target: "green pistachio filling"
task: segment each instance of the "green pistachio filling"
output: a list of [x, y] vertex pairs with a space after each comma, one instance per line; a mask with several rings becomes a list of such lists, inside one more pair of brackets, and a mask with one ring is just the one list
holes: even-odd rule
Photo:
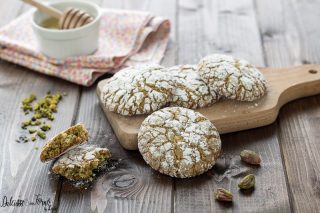
[[53, 138], [52, 140], [47, 143], [43, 150], [41, 154], [41, 159], [42, 161], [46, 161], [50, 159], [52, 159], [60, 155], [64, 152], [71, 147], [75, 145], [80, 144], [86, 141], [88, 136], [88, 132], [82, 124], [77, 124], [69, 129]]
[[[70, 180], [91, 180], [93, 175], [93, 170], [97, 169], [103, 162], [111, 156], [109, 150], [102, 148], [98, 148], [95, 150], [91, 150], [93, 157], [89, 159], [87, 159], [85, 155], [86, 155], [85, 150], [81, 150], [80, 152], [75, 154], [79, 157], [80, 156], [81, 156], [81, 160], [76, 162], [72, 161], [71, 160], [69, 165], [68, 163], [70, 161], [62, 159], [64, 160], [59, 161], [54, 165], [52, 170], [56, 174], [62, 175], [63, 176]], [[70, 154], [65, 157], [71, 159], [75, 156], [70, 156]]]

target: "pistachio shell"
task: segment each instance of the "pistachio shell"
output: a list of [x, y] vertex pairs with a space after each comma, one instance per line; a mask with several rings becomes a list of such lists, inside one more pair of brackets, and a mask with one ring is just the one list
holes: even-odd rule
[[260, 165], [261, 161], [261, 159], [260, 155], [253, 151], [249, 150], [243, 150], [240, 154], [241, 160], [249, 164], [256, 165]]
[[216, 200], [222, 201], [231, 202], [233, 197], [232, 193], [230, 191], [223, 188], [219, 188], [214, 192], [214, 196]]
[[250, 174], [246, 176], [242, 179], [240, 181], [238, 184], [238, 187], [241, 189], [249, 189], [253, 187], [254, 187], [255, 183], [255, 176], [252, 174]]

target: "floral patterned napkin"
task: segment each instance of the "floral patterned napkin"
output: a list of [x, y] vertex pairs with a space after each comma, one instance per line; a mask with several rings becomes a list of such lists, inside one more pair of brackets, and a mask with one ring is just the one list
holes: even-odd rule
[[98, 77], [108, 72], [115, 72], [124, 66], [147, 63], [159, 63], [162, 59], [168, 43], [169, 38], [170, 24], [169, 20], [160, 17], [154, 16], [146, 12], [131, 11], [108, 9], [104, 9], [101, 21], [100, 29], [99, 48], [94, 54], [86, 56], [72, 57], [61, 60], [50, 58], [42, 54], [38, 49], [36, 43], [36, 39], [31, 26], [31, 12], [22, 15], [7, 25], [0, 29], [0, 58], [45, 74], [58, 77], [80, 85], [89, 86], [93, 84]]

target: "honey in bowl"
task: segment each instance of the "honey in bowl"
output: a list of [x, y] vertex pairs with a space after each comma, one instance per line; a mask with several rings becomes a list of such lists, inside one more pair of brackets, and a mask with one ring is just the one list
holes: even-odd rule
[[45, 28], [52, 29], [59, 29], [59, 20], [53, 17], [50, 17], [45, 19], [40, 23], [40, 27], [41, 26]]

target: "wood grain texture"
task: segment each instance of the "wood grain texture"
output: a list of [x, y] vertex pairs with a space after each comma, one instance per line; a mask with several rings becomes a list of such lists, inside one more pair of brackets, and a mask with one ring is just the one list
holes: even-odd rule
[[[29, 135], [26, 130], [22, 131], [20, 126], [21, 122], [27, 119], [20, 108], [21, 101], [32, 93], [36, 94], [39, 97], [43, 97], [48, 90], [53, 92], [60, 91], [66, 92], [70, 95], [59, 104], [58, 113], [55, 117], [55, 121], [52, 122], [52, 130], [47, 133], [48, 138], [52, 137], [56, 134], [69, 126], [73, 117], [74, 109], [76, 105], [78, 94], [78, 87], [63, 81], [40, 75], [26, 69], [9, 64], [2, 64], [0, 68], [0, 78], [2, 105], [0, 112], [1, 118], [0, 130], [1, 138], [0, 154], [1, 158], [0, 177], [1, 197], [6, 196], [16, 199], [20, 198], [22, 199], [35, 200], [35, 196], [40, 194], [43, 200], [49, 199], [51, 208], [53, 208], [57, 186], [57, 180], [53, 180], [50, 175], [48, 175], [50, 164], [42, 164], [39, 159], [40, 151], [34, 149], [37, 147], [42, 148], [46, 140], [39, 139], [35, 142], [19, 143], [15, 141], [20, 135]], [[44, 207], [40, 205], [26, 206], [22, 208], [7, 208], [8, 211], [21, 212], [31, 211], [32, 212], [40, 212], [44, 210]]]
[[[49, 208], [53, 209], [57, 186], [57, 181], [52, 179], [48, 174], [50, 165], [40, 163], [39, 158], [39, 151], [35, 150], [35, 147], [43, 147], [44, 141], [39, 139], [35, 142], [22, 143], [17, 143], [16, 140], [22, 133], [28, 135], [27, 131], [21, 130], [20, 123], [27, 119], [20, 108], [21, 101], [32, 93], [36, 94], [38, 97], [42, 97], [48, 91], [64, 91], [69, 93], [69, 97], [62, 101], [58, 109], [60, 111], [52, 125], [52, 130], [48, 132], [47, 137], [51, 137], [58, 132], [70, 125], [78, 93], [78, 87], [64, 81], [38, 74], [32, 71], [0, 60], [0, 95], [1, 99], [0, 116], [0, 133], [1, 137], [0, 144], [0, 191], [1, 203], [4, 196], [15, 199], [19, 199], [31, 201], [35, 201], [38, 194], [43, 201], [49, 200], [48, 206], [38, 205], [33, 205], [18, 207], [0, 206], [0, 212], [42, 212]], [[23, 11], [22, 4], [20, 1], [2, 1], [0, 7], [1, 21], [1, 25], [5, 24], [18, 15]]]
[[[77, 121], [85, 123], [89, 130], [90, 136], [90, 143], [109, 148], [113, 154], [112, 159], [119, 162], [115, 169], [98, 178], [90, 190], [80, 192], [78, 191], [70, 191], [68, 186], [65, 183], [62, 187], [60, 201], [59, 212], [170, 212], [173, 207], [173, 183], [172, 178], [158, 173], [145, 164], [139, 152], [126, 151], [121, 147], [108, 122], [103, 114], [103, 112], [99, 105], [95, 90], [96, 84], [90, 88], [83, 88], [82, 93]], [[104, 6], [125, 9], [130, 9], [149, 10], [157, 14], [173, 17], [175, 9], [175, 1], [167, 0], [169, 1], [161, 1], [166, 3], [169, 10], [165, 11], [159, 7], [159, 1], [107, 1]], [[167, 66], [173, 59], [165, 59]]]
[[[223, 1], [219, 0], [209, 1], [203, 0], [199, 1], [191, 0], [181, 0], [179, 3], [179, 28], [178, 32], [179, 46], [179, 50], [178, 55], [179, 59], [179, 63], [197, 63], [203, 57], [208, 54], [216, 52], [222, 53], [244, 58], [255, 63], [256, 66], [264, 66], [264, 63], [262, 55], [262, 49], [260, 45], [255, 45], [260, 43], [259, 31], [254, 16], [254, 11], [252, 7], [252, 1]], [[189, 52], [196, 49], [200, 50], [196, 52]]]
[[[320, 212], [320, 166], [319, 161], [320, 157], [319, 130], [320, 122], [319, 118], [320, 112], [320, 96], [314, 97], [306, 98], [289, 104], [282, 109], [279, 116], [279, 136], [288, 182], [288, 186], [292, 203], [292, 208], [294, 212]], [[319, 20], [320, 15], [316, 8], [320, 7], [320, 1], [302, 1], [286, 0], [278, 1], [274, 0], [272, 1], [257, 1], [257, 13], [259, 18], [267, 61], [269, 66], [284, 66], [288, 64], [315, 63], [320, 63], [320, 56], [319, 52], [320, 44], [319, 39], [320, 33], [320, 29], [316, 20]], [[267, 8], [277, 8], [271, 17], [266, 18]]]
[[[175, 208], [175, 212], [290, 212], [290, 208], [286, 185], [277, 136], [277, 125], [272, 125], [267, 127], [237, 133], [229, 134], [222, 136], [223, 150], [224, 155], [218, 162], [216, 166], [209, 172], [197, 178], [189, 179], [176, 179]], [[230, 54], [247, 59], [251, 62], [262, 67], [264, 63], [262, 49], [257, 21], [255, 15], [253, 1], [248, 0], [232, 1], [224, 1], [216, 0], [214, 1], [179, 1], [179, 21], [178, 25], [179, 37], [179, 63], [195, 63], [202, 57], [210, 53], [218, 52], [223, 53]], [[242, 149], [251, 149], [260, 153], [263, 158], [263, 165], [259, 168], [252, 168], [239, 162], [239, 154]], [[257, 178], [257, 186], [252, 195], [243, 194], [238, 191], [236, 185], [240, 178], [249, 172], [256, 174]], [[218, 187], [224, 187], [231, 190], [235, 196], [233, 205], [224, 205], [215, 201], [213, 197], [213, 191]]]
[[[55, 78], [45, 76], [0, 60], [0, 95], [1, 99], [0, 116], [0, 198], [5, 195], [23, 199], [33, 199], [36, 194], [41, 194], [42, 199], [60, 200], [59, 212], [250, 212], [319, 212], [320, 200], [319, 132], [320, 118], [320, 96], [303, 99], [287, 105], [281, 110], [278, 122], [263, 128], [224, 135], [222, 138], [224, 154], [212, 170], [201, 176], [190, 179], [173, 179], [151, 170], [144, 162], [138, 152], [126, 151], [121, 148], [98, 104], [94, 88], [83, 88], [78, 108], [78, 101], [80, 96], [79, 87]], [[265, 1], [243, 0], [234, 1], [212, 0], [145, 1], [133, 0], [93, 0], [108, 7], [128, 9], [150, 10], [155, 14], [168, 16], [172, 22], [171, 41], [164, 61], [165, 65], [184, 63], [197, 63], [200, 58], [209, 53], [218, 52], [245, 58], [259, 66], [285, 67], [299, 64], [320, 63], [320, 29], [318, 25], [320, 2], [307, 0], [273, 0]], [[39, 151], [33, 150], [36, 144], [41, 146], [45, 142], [18, 144], [14, 141], [21, 131], [18, 123], [25, 118], [19, 108], [21, 100], [32, 92], [41, 97], [47, 90], [56, 91], [66, 91], [70, 94], [59, 106], [59, 113], [48, 136], [49, 137], [78, 121], [85, 122], [91, 134], [90, 143], [109, 147], [113, 153], [113, 159], [120, 161], [115, 169], [98, 179], [92, 190], [82, 191], [71, 191], [64, 182], [61, 193], [58, 187], [61, 183], [47, 175], [50, 165], [39, 164]], [[22, 5], [21, 1], [2, 0], [0, 6], [0, 27], [30, 7]], [[254, 149], [262, 155], [263, 160], [261, 168], [251, 167], [240, 162], [238, 154], [243, 149]], [[254, 173], [257, 177], [257, 188], [250, 194], [240, 193], [236, 187], [238, 180], [246, 173]], [[225, 205], [214, 201], [212, 193], [217, 186], [232, 189], [234, 196], [234, 205]], [[21, 208], [0, 208], [0, 212], [43, 212], [43, 206], [30, 206]]]
[[125, 151], [120, 145], [105, 117], [101, 115], [103, 113], [94, 94], [94, 88], [86, 89], [83, 90], [77, 121], [85, 123], [88, 128], [90, 135], [89, 143], [98, 145], [104, 147], [108, 147], [113, 154], [112, 159], [120, 161], [115, 170], [112, 170], [98, 179], [90, 190], [84, 191], [80, 194], [76, 191], [68, 191], [67, 186], [63, 186], [61, 194], [59, 212], [89, 212], [93, 211], [100, 212], [166, 212], [170, 211], [171, 205], [171, 194], [172, 186], [170, 178], [156, 173], [150, 167], [146, 166], [142, 158], [138, 152], [133, 152]]

